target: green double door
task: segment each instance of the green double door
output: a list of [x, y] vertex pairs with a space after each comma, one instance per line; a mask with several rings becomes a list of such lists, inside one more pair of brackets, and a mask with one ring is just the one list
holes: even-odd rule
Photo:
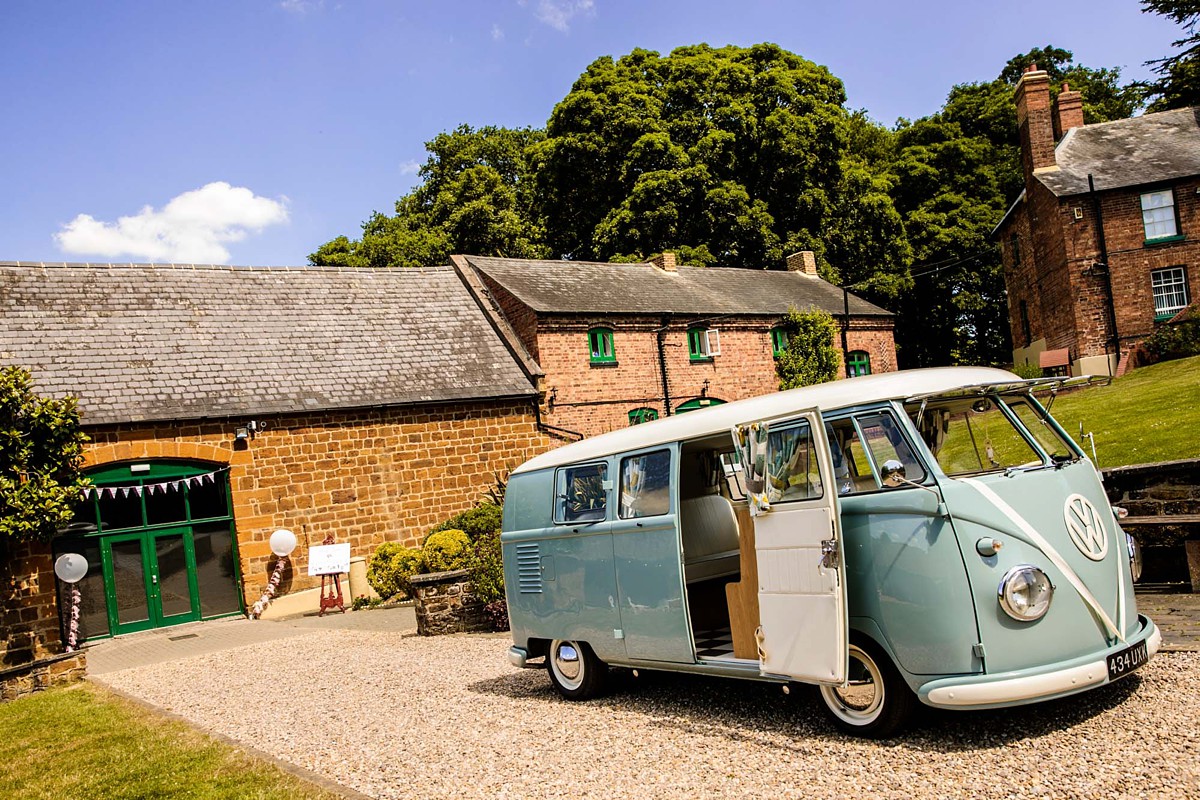
[[100, 555], [107, 601], [109, 629], [114, 635], [183, 623], [202, 619], [197, 579], [196, 559], [191, 527], [163, 528], [102, 536], [100, 540]]

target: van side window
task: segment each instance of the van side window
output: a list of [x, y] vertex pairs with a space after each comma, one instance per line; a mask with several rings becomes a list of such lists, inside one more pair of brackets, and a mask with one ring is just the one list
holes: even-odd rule
[[605, 486], [607, 479], [607, 464], [595, 464], [560, 469], [557, 476], [556, 522], [591, 522], [605, 520], [606, 514], [607, 490]]
[[[919, 483], [925, 479], [925, 471], [900, 429], [894, 417], [889, 412], [857, 416], [856, 418], [877, 471], [882, 472], [884, 464], [890, 461], [899, 461], [905, 469], [905, 476], [908, 481]], [[885, 483], [884, 488], [893, 488], [906, 485], [898, 482]]]
[[813, 441], [809, 424], [802, 422], [782, 429], [769, 430], [767, 454], [768, 459], [767, 478], [769, 483], [768, 492], [771, 502], [786, 502], [790, 500], [803, 500], [819, 498], [824, 495], [817, 460], [813, 451]]
[[621, 462], [620, 474], [619, 517], [625, 519], [670, 514], [670, 451], [664, 450], [625, 458]]

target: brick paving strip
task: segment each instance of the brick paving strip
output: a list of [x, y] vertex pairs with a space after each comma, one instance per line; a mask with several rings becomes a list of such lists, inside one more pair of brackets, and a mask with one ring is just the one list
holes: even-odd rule
[[1200, 652], [1200, 594], [1161, 594], [1147, 593], [1137, 595], [1139, 612], [1151, 618], [1163, 633], [1163, 652]]

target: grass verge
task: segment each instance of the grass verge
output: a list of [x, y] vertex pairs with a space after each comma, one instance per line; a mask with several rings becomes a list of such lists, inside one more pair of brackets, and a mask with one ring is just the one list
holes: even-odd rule
[[[1105, 468], [1135, 464], [1200, 457], [1200, 356], [1143, 367], [1115, 380], [1110, 386], [1095, 387], [1062, 395], [1055, 400], [1051, 412], [1067, 432], [1091, 455], [1090, 444], [1079, 438], [1081, 422], [1084, 433], [1093, 432], [1099, 468]], [[1044, 405], [1049, 399], [1042, 395], [1041, 399]]]
[[338, 797], [233, 747], [217, 741], [181, 723], [168, 720], [92, 684], [83, 683], [0, 704], [0, 797], [55, 800], [67, 798], [247, 798], [307, 798], [333, 800]]

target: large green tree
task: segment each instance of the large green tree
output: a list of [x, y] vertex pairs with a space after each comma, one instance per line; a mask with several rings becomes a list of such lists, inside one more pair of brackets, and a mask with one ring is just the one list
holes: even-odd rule
[[1164, 16], [1181, 25], [1185, 34], [1171, 44], [1179, 51], [1173, 55], [1147, 63], [1155, 65], [1155, 71], [1160, 75], [1159, 79], [1146, 85], [1148, 96], [1154, 99], [1148, 110], [1159, 111], [1200, 105], [1200, 0], [1142, 0], [1143, 11]]
[[747, 47], [698, 45], [678, 48], [666, 56], [640, 49], [618, 59], [603, 57], [592, 63], [552, 112], [545, 141], [537, 147], [539, 204], [550, 246], [557, 255], [582, 259], [640, 258], [664, 250], [678, 250], [687, 262], [749, 268], [781, 267], [786, 254], [802, 249], [816, 249], [824, 273], [834, 278], [824, 234], [848, 195], [855, 192], [871, 197], [858, 213], [881, 235], [866, 245], [847, 234], [840, 237], [837, 255], [866, 253], [902, 270], [907, 256], [886, 194], [871, 179], [856, 174], [845, 180], [843, 158], [849, 120], [842, 83], [825, 68], [769, 43]]
[[540, 130], [486, 127], [476, 130], [464, 125], [449, 133], [441, 133], [425, 145], [430, 155], [420, 170], [421, 185], [396, 202], [394, 216], [375, 212], [363, 225], [362, 237], [354, 241], [342, 235], [316, 249], [308, 258], [312, 264], [339, 266], [411, 267], [445, 263], [452, 252], [519, 257], [540, 257], [547, 254], [543, 232], [532, 212], [534, 186], [528, 157], [531, 147], [543, 138]]
[[1023, 188], [1013, 90], [1026, 68], [1033, 64], [1048, 72], [1055, 96], [1066, 82], [1083, 94], [1085, 120], [1090, 123], [1128, 117], [1138, 109], [1141, 95], [1134, 84], [1122, 84], [1118, 68], [1095, 69], [1074, 63], [1072, 52], [1048, 45], [1011, 58], [993, 82], [954, 85], [941, 111], [912, 123], [902, 121], [894, 132], [893, 157], [885, 167], [894, 177], [893, 201], [901, 215], [913, 258], [911, 285], [898, 303], [897, 335], [902, 367], [931, 366], [957, 363], [1004, 364], [1012, 355], [1000, 253], [989, 234]]
[[85, 484], [80, 472], [86, 436], [81, 431], [75, 401], [70, 398], [60, 400], [40, 397], [33, 391], [30, 373], [17, 367], [0, 368], [0, 548], [7, 541], [49, 540], [59, 526], [70, 521]]

